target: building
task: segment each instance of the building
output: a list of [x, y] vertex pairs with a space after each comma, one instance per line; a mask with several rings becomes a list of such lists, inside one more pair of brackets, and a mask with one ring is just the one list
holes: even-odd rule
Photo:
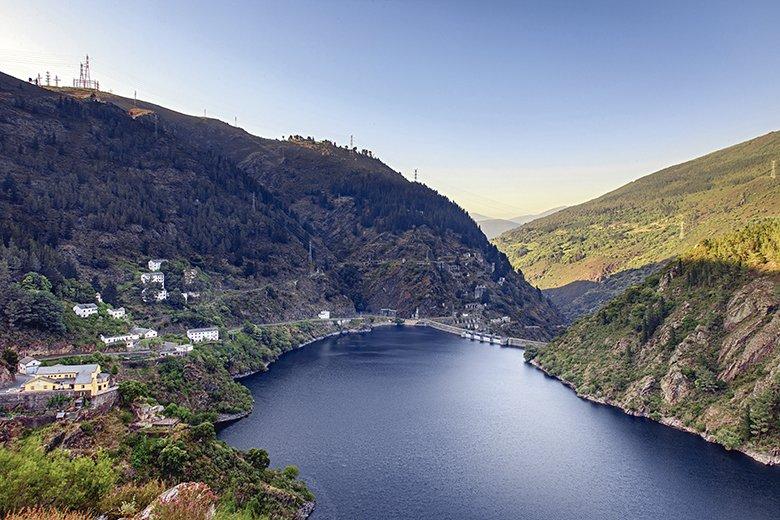
[[18, 373], [26, 375], [31, 375], [35, 374], [38, 368], [41, 364], [41, 362], [29, 356], [26, 356], [18, 361], [17, 369]]
[[480, 300], [483, 296], [487, 288], [485, 285], [477, 285], [475, 288], [474, 293], [474, 297], [476, 300]]
[[324, 310], [318, 314], [318, 319], [325, 320], [329, 320], [330, 318], [330, 311]]
[[205, 328], [201, 328], [191, 329], [187, 330], [187, 338], [194, 342], [215, 341], [219, 340], [219, 329], [216, 327], [207, 327]]
[[195, 292], [189, 291], [191, 292], [183, 292], [182, 295], [186, 303], [187, 302], [188, 302], [190, 298], [197, 298], [201, 297], [199, 292]]
[[156, 338], [158, 334], [155, 330], [147, 328], [141, 327], [133, 327], [129, 332], [130, 335], [137, 335], [137, 339], [149, 339]]
[[57, 365], [46, 367], [39, 367], [36, 376], [22, 385], [22, 392], [70, 391], [80, 395], [93, 396], [108, 389], [110, 385], [110, 374], [100, 372], [100, 365], [94, 364], [87, 365]]
[[86, 304], [77, 304], [73, 306], [73, 310], [77, 316], [84, 318], [94, 315], [98, 313], [98, 309], [97, 305], [92, 303]]
[[126, 334], [113, 336], [105, 336], [101, 334], [100, 337], [101, 340], [104, 344], [109, 345], [124, 342], [130, 343], [136, 341], [140, 338], [140, 334], [130, 332]]
[[126, 316], [126, 311], [124, 307], [119, 307], [121, 308], [113, 309], [108, 309], [107, 312], [110, 316], [116, 319], [118, 319], [122, 318]]
[[164, 342], [159, 354], [160, 357], [180, 357], [185, 356], [193, 350], [193, 346], [190, 344], [179, 345], [171, 342]]
[[154, 283], [164, 284], [165, 277], [164, 273], [157, 271], [152, 272], [141, 273], [141, 281], [143, 284]]
[[397, 316], [397, 309], [384, 308], [380, 310], [380, 315], [385, 317], [394, 318]]
[[152, 259], [148, 261], [148, 267], [150, 271], [159, 271], [160, 269], [162, 264], [168, 260], [165, 259]]
[[153, 300], [158, 302], [167, 299], [168, 295], [167, 290], [163, 288], [147, 287], [142, 290], [142, 298], [144, 302], [148, 302]]

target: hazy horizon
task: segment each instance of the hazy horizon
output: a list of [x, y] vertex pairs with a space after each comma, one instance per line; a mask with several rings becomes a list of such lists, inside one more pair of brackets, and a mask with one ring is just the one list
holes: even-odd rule
[[95, 2], [21, 4], [0, 0], [0, 70], [23, 79], [49, 70], [69, 85], [86, 53], [90, 54], [93, 78], [101, 81], [101, 89], [152, 102], [181, 112], [218, 118], [261, 136], [275, 138], [295, 133], [347, 144], [352, 133], [357, 147], [365, 148], [410, 179], [417, 167], [422, 182], [446, 195], [470, 211], [499, 219], [582, 203], [647, 174], [776, 129], [780, 108], [774, 86], [780, 74], [773, 21], [780, 13], [780, 6], [766, 1], [745, 4], [711, 3], [703, 10], [697, 4], [660, 3], [641, 6], [612, 2], [530, 5], [455, 3], [293, 2], [231, 5], [129, 2], [120, 17], [107, 5]]

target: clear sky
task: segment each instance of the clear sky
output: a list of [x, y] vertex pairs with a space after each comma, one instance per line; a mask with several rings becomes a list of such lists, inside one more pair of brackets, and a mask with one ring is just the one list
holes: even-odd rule
[[345, 142], [354, 134], [356, 146], [367, 149], [409, 177], [417, 167], [422, 181], [474, 212], [504, 217], [582, 202], [645, 174], [780, 127], [780, 2], [653, 2], [607, 1], [472, 2], [416, 1], [132, 2], [36, 1], [0, 0], [0, 70], [24, 78], [49, 70], [70, 82], [84, 54], [90, 53], [93, 76], [103, 88], [130, 97], [136, 89], [140, 98], [191, 114], [206, 114], [237, 124], [258, 135], [275, 138], [294, 133]]

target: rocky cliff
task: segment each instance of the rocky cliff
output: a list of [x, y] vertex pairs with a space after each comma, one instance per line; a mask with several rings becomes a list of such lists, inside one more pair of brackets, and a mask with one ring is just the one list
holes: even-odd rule
[[581, 395], [700, 434], [729, 448], [739, 449], [764, 462], [780, 464], [780, 219], [756, 222], [740, 231], [717, 240], [705, 241], [639, 286], [629, 289], [594, 315], [576, 322], [563, 336], [541, 349], [527, 352], [527, 357], [547, 372], [567, 382]]

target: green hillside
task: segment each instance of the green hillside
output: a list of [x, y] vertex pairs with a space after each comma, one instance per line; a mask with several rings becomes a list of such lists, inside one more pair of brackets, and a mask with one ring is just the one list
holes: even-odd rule
[[703, 435], [730, 448], [741, 449], [762, 460], [780, 462], [780, 316], [780, 218], [755, 222], [739, 231], [714, 240], [706, 240], [637, 286], [630, 288], [595, 314], [577, 322], [562, 336], [538, 351], [527, 351], [527, 357], [551, 374], [570, 384], [581, 395]]
[[676, 256], [706, 238], [725, 233], [745, 225], [753, 218], [780, 215], [780, 178], [771, 178], [772, 160], [778, 160], [777, 167], [780, 176], [780, 133], [774, 132], [685, 163], [667, 168], [637, 180], [589, 202], [569, 208], [500, 235], [494, 242], [510, 259], [515, 268], [522, 270], [528, 280], [544, 289], [559, 287], [580, 280], [598, 281], [627, 269], [638, 268]]

